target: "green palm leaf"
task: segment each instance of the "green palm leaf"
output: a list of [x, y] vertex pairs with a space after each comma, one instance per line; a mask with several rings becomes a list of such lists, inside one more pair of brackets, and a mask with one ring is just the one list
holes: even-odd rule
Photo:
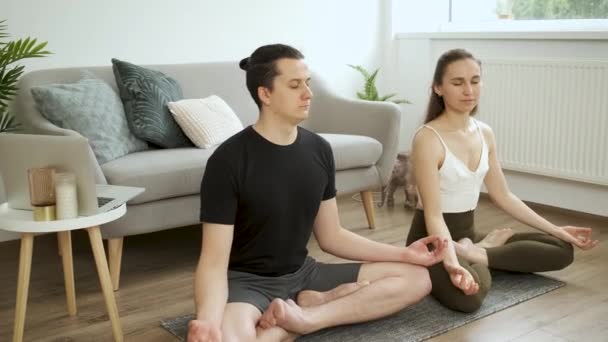
[[365, 82], [365, 92], [369, 100], [373, 101], [377, 101], [378, 99], [378, 91], [375, 85], [375, 81], [379, 71], [379, 69], [376, 69]]
[[393, 93], [386, 95], [379, 98], [379, 101], [386, 101], [395, 96], [396, 96], [396, 93]]
[[0, 112], [0, 133], [7, 132], [13, 132], [18, 130], [21, 126], [16, 120], [14, 116], [3, 108]]
[[356, 70], [363, 75], [364, 79], [364, 87], [363, 92], [356, 92], [356, 94], [359, 99], [371, 101], [389, 101], [398, 104], [411, 104], [411, 102], [404, 99], [390, 100], [398, 94], [393, 93], [382, 96], [380, 96], [377, 88], [375, 84], [380, 68], [376, 69], [375, 71], [371, 73], [361, 66], [348, 64], [346, 65]]
[[368, 71], [361, 66], [357, 65], [346, 64], [350, 67], [360, 72], [366, 80], [370, 78], [370, 75]]
[[18, 90], [17, 85], [18, 80], [24, 71], [24, 66], [20, 65], [9, 66], [12, 64], [23, 59], [44, 57], [52, 53], [45, 50], [47, 42], [38, 42], [37, 39], [27, 38], [14, 41], [3, 41], [8, 37], [6, 20], [0, 20], [0, 132], [13, 131], [20, 127], [14, 115], [8, 113], [7, 108], [9, 103]]
[[358, 98], [363, 100], [367, 100], [367, 99], [366, 95], [360, 92], [357, 92], [356, 94]]
[[411, 104], [413, 103], [409, 101], [404, 99], [400, 99], [396, 100], [390, 101], [396, 104]]

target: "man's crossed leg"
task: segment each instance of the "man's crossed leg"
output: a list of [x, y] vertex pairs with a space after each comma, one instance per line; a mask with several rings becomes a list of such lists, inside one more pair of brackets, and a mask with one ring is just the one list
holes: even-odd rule
[[[431, 282], [425, 267], [402, 263], [380, 262], [363, 264], [360, 269], [356, 278], [356, 282], [346, 283], [324, 292], [306, 289], [298, 293], [297, 300], [274, 298], [263, 314], [255, 304], [240, 302], [231, 302], [226, 305], [221, 326], [221, 340], [225, 342], [238, 341], [289, 341], [300, 335], [311, 333], [324, 328], [367, 321], [387, 316], [419, 301], [431, 292]], [[209, 331], [209, 339], [188, 340], [189, 342], [200, 341], [217, 341], [212, 336], [213, 331]], [[317, 276], [322, 278], [323, 273]]]

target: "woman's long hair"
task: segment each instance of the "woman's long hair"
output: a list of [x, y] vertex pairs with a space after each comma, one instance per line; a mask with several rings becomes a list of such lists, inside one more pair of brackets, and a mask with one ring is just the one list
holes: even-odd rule
[[[438, 60], [434, 73], [433, 80], [431, 87], [431, 92], [424, 122], [425, 124], [437, 118], [445, 109], [444, 99], [434, 91], [434, 86], [441, 85], [448, 65], [454, 62], [465, 59], [471, 59], [477, 62], [481, 68], [481, 62], [474, 57], [471, 53], [463, 49], [453, 49], [442, 54]], [[477, 105], [471, 112], [471, 116], [475, 114], [477, 110]]]

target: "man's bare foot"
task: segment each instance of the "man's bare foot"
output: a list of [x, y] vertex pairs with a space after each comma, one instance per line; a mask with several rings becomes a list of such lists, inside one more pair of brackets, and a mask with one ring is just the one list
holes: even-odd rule
[[[281, 330], [287, 336], [279, 337], [279, 338], [281, 342], [293, 342], [300, 336], [296, 334], [288, 331], [286, 331], [282, 330], [284, 329], [276, 328]], [[257, 325], [256, 326], [256, 335], [259, 337], [263, 334], [266, 329], [262, 328], [259, 324]]]
[[321, 292], [309, 290], [305, 290], [298, 293], [297, 298], [297, 304], [301, 307], [306, 307], [317, 306], [332, 301], [350, 294], [369, 284], [369, 281], [359, 281], [361, 282], [343, 284], [331, 290], [325, 292]]
[[489, 233], [486, 237], [476, 244], [478, 247], [487, 248], [492, 248], [501, 246], [505, 244], [508, 240], [510, 238], [514, 235], [514, 231], [510, 228], [502, 228], [500, 229], [496, 229]]
[[473, 243], [470, 238], [464, 238], [454, 243], [457, 255], [472, 263], [480, 263], [488, 266], [487, 254], [486, 250], [478, 245]]
[[285, 301], [279, 298], [275, 298], [271, 303], [266, 311], [262, 315], [258, 324], [261, 328], [266, 329], [270, 328], [274, 326], [278, 326], [288, 331], [301, 335], [307, 334], [316, 330], [307, 312], [296, 304], [293, 300], [289, 299]]
[[283, 342], [293, 342], [298, 338], [296, 337], [300, 336], [294, 333], [288, 332], [288, 337], [287, 337], [280, 341]]
[[200, 341], [219, 342], [222, 340], [222, 335], [221, 330], [219, 326], [211, 322], [202, 320], [191, 320], [188, 324], [188, 342]]

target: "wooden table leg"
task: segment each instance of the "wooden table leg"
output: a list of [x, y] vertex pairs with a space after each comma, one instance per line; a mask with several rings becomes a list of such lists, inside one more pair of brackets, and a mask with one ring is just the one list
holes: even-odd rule
[[92, 227], [87, 229], [91, 244], [103, 293], [109, 317], [111, 322], [113, 335], [116, 342], [123, 342], [123, 334], [119, 315], [115, 299], [111, 280], [101, 235], [99, 227]]
[[21, 342], [23, 339], [25, 320], [27, 301], [30, 280], [34, 235], [31, 233], [22, 233], [21, 238], [20, 256], [19, 267], [16, 303], [14, 327], [13, 342]]
[[375, 221], [374, 206], [373, 193], [370, 191], [362, 191], [360, 193], [364, 207], [365, 212], [368, 222], [370, 230], [371, 229], [375, 229]]
[[61, 232], [58, 232], [58, 237], [60, 249], [60, 254], [62, 258], [64, 276], [68, 313], [71, 316], [75, 316], [77, 312], [74, 277], [71, 235], [70, 231], [65, 231]]

